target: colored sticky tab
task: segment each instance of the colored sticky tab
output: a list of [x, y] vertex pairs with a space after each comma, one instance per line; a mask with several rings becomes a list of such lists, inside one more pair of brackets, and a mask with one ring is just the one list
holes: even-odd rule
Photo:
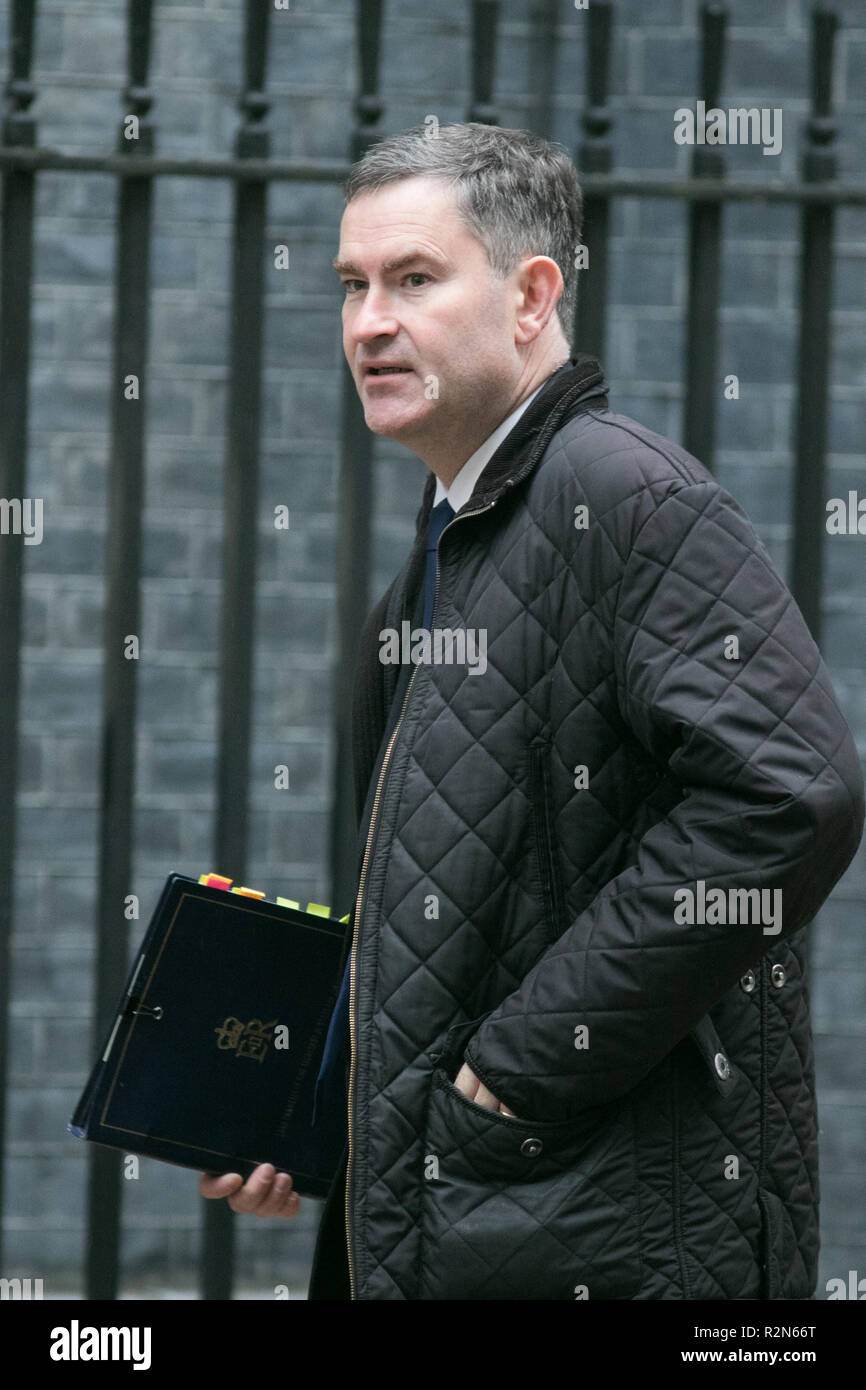
[[244, 887], [233, 887], [230, 891], [236, 894], [258, 899], [265, 899], [266, 895], [264, 892]]
[[330, 907], [316, 903], [308, 902], [306, 911], [311, 914], [320, 915], [326, 917], [330, 917]]
[[198, 883], [225, 890], [228, 890], [232, 882], [231, 878], [224, 877], [215, 873], [207, 873], [199, 876]]
[[349, 923], [351, 914], [347, 913], [346, 915], [339, 919], [341, 923]]
[[298, 901], [292, 900], [278, 896], [276, 899], [276, 903], [281, 906], [288, 907], [293, 909], [300, 910], [300, 905]]

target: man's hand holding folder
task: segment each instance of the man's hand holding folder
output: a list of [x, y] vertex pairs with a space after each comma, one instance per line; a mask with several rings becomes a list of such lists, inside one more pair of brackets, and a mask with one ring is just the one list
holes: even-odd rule
[[296, 1215], [300, 1206], [300, 1196], [293, 1189], [292, 1179], [287, 1173], [278, 1173], [272, 1164], [266, 1163], [257, 1166], [245, 1182], [240, 1174], [230, 1173], [219, 1175], [203, 1173], [199, 1185], [200, 1196], [207, 1198], [227, 1198], [230, 1209], [239, 1214], [247, 1213], [262, 1217], [290, 1218]]

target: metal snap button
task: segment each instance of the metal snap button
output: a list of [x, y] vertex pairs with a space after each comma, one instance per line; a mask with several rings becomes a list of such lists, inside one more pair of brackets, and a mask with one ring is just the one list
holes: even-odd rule
[[756, 985], [756, 975], [754, 971], [750, 969], [740, 978], [740, 985], [744, 992], [749, 993], [755, 989]]
[[715, 1054], [714, 1063], [717, 1073], [721, 1079], [727, 1079], [730, 1074], [730, 1067], [727, 1059], [722, 1052]]
[[786, 983], [786, 972], [782, 965], [777, 963], [772, 967], [771, 974], [771, 979], [772, 983], [775, 987], [780, 988]]
[[536, 1138], [528, 1138], [520, 1145], [520, 1151], [524, 1156], [532, 1158], [536, 1157], [541, 1154], [543, 1147], [542, 1141]]

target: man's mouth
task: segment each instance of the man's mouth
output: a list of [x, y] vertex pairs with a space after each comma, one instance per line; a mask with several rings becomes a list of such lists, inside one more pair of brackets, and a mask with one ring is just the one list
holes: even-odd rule
[[391, 374], [411, 372], [412, 369], [401, 367], [367, 367], [365, 375], [387, 375]]

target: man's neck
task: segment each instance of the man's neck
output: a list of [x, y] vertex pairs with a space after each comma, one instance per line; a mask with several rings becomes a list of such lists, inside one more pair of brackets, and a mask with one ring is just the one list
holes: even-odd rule
[[484, 418], [473, 421], [474, 428], [468, 433], [465, 423], [460, 430], [459, 439], [437, 439], [435, 448], [414, 450], [441, 482], [448, 489], [466, 463], [510, 415], [540, 387], [555, 371], [570, 359], [569, 349], [565, 348], [561, 353], [554, 354], [525, 381], [517, 385], [513, 394], [505, 403], [501, 403]]
[[542, 382], [500, 423], [464, 463], [450, 485], [446, 486], [438, 476], [435, 480], [433, 506], [446, 498], [455, 512], [460, 511], [472, 494], [480, 476], [505, 439], [509, 436], [547, 382]]

